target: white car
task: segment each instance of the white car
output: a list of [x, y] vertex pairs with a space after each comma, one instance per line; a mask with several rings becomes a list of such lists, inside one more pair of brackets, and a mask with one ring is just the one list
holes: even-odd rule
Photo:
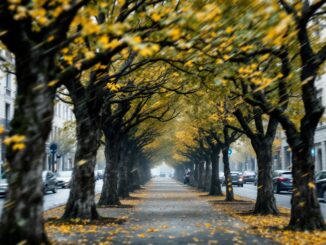
[[0, 196], [5, 196], [6, 193], [8, 189], [8, 184], [6, 179], [0, 179]]
[[57, 176], [56, 180], [57, 178], [57, 187], [62, 188], [70, 188], [72, 176], [72, 171], [60, 171], [56, 173]]

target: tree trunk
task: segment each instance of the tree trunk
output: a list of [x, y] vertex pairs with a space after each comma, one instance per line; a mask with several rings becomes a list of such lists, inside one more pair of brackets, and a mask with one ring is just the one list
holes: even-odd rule
[[8, 168], [10, 171], [8, 175], [8, 191], [6, 198], [0, 225], [0, 244], [16, 244], [20, 243], [35, 244], [48, 243], [44, 228], [43, 217], [43, 195], [42, 172], [43, 164], [45, 160], [45, 144], [51, 129], [53, 114], [53, 103], [55, 91], [47, 85], [50, 80], [48, 72], [51, 65], [52, 59], [42, 58], [38, 52], [32, 58], [24, 56], [22, 57], [16, 56], [16, 69], [18, 89], [15, 104], [15, 110], [14, 117], [11, 124], [10, 136], [17, 135], [22, 135], [27, 138], [19, 140], [25, 148], [18, 150], [14, 150], [15, 142], [10, 144], [7, 148], [6, 157], [8, 161]]
[[258, 164], [258, 181], [257, 196], [254, 211], [254, 213], [264, 215], [272, 214], [274, 215], [279, 214], [279, 212], [276, 205], [276, 201], [273, 192], [272, 169], [273, 162], [272, 155], [272, 143], [268, 144], [259, 144], [259, 146], [255, 146], [254, 148], [256, 152]]
[[325, 223], [321, 213], [320, 208], [319, 202], [317, 198], [316, 193], [314, 182], [314, 162], [313, 158], [311, 154], [311, 147], [300, 147], [293, 149], [292, 154], [292, 159], [293, 187], [292, 202], [290, 223], [289, 224], [289, 228], [297, 230], [308, 230], [325, 229]]
[[229, 148], [229, 146], [227, 146], [222, 149], [223, 157], [224, 170], [226, 186], [226, 201], [234, 201], [234, 196], [232, 182], [230, 171], [229, 158], [228, 154]]
[[198, 189], [203, 190], [204, 188], [204, 182], [205, 184], [204, 177], [204, 161], [200, 161], [199, 163], [198, 176]]
[[105, 148], [106, 166], [104, 176], [104, 181], [102, 190], [100, 198], [98, 204], [101, 205], [121, 205], [119, 198], [118, 191], [118, 176], [119, 154], [119, 140], [115, 140], [115, 137], [109, 137], [106, 134], [105, 139]]
[[209, 195], [223, 196], [223, 194], [219, 177], [218, 173], [219, 171], [219, 151], [213, 151], [212, 155], [211, 153], [212, 168], [211, 183]]
[[128, 171], [127, 154], [127, 150], [124, 148], [126, 148], [123, 144], [121, 147], [120, 154], [121, 152], [119, 167], [119, 178], [118, 191], [118, 195], [123, 198], [129, 197], [128, 180]]
[[211, 160], [209, 156], [206, 157], [205, 170], [204, 187], [204, 191], [209, 191], [210, 189], [211, 172]]
[[193, 187], [197, 187], [198, 185], [198, 177], [199, 173], [198, 168], [199, 170], [199, 164], [197, 163], [194, 164], [193, 177], [193, 183], [190, 182], [190, 185], [191, 183]]
[[65, 211], [63, 217], [65, 219], [77, 218], [93, 220], [99, 218], [95, 202], [95, 180], [94, 171], [96, 163], [96, 156], [99, 145], [100, 130], [93, 124], [92, 118], [89, 117], [85, 102], [79, 107], [74, 107], [77, 127], [76, 131], [77, 139], [77, 148], [75, 156], [75, 165], [73, 170], [73, 174], [70, 193], [68, 201], [66, 204]]

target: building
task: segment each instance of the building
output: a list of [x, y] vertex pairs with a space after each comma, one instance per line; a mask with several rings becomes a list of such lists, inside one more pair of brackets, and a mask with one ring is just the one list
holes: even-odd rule
[[[55, 102], [52, 130], [49, 136], [49, 138], [46, 144], [46, 159], [44, 165], [45, 170], [51, 169], [54, 170], [67, 170], [72, 169], [73, 165], [75, 148], [74, 125], [75, 118], [72, 110], [72, 106], [63, 102], [58, 99]], [[2, 142], [8, 133], [10, 128], [10, 122], [14, 114], [14, 105], [16, 94], [16, 83], [14, 74], [9, 72], [10, 67], [6, 65], [14, 66], [14, 59], [8, 51], [4, 50], [0, 50], [0, 125], [5, 129], [5, 133], [1, 135], [0, 152], [0, 177], [3, 170], [3, 164], [5, 160], [5, 146]], [[56, 153], [50, 151], [50, 146], [56, 143], [57, 149]], [[70, 124], [71, 129], [66, 130], [69, 125]]]
[[14, 113], [14, 103], [16, 95], [16, 89], [15, 76], [9, 72], [5, 72], [11, 68], [6, 65], [13, 64], [14, 61], [12, 55], [8, 51], [4, 50], [0, 50], [0, 60], [1, 64], [0, 69], [0, 125], [5, 129], [5, 133], [1, 135], [0, 140], [1, 138], [0, 149], [0, 174], [2, 173], [5, 153], [5, 145], [2, 143], [5, 136], [8, 135], [9, 129], [9, 125]]
[[[315, 133], [314, 144], [314, 148], [311, 153], [315, 160], [315, 171], [317, 172], [322, 170], [326, 170], [326, 113], [325, 113], [317, 128]], [[291, 165], [291, 156], [292, 158], [291, 152], [287, 144], [285, 134], [282, 135], [282, 140], [280, 156], [282, 169], [289, 169]], [[326, 75], [323, 75], [317, 82], [316, 80], [316, 85], [318, 96], [324, 107], [326, 107]]]
[[[49, 136], [48, 140], [46, 144], [46, 154], [47, 152], [46, 161], [44, 164], [44, 169], [55, 170], [71, 170], [73, 167], [74, 156], [76, 148], [75, 145], [76, 141], [75, 136], [75, 123], [74, 125], [75, 118], [72, 110], [72, 106], [63, 102], [56, 98], [54, 109], [54, 115], [52, 125], [52, 130]], [[55, 145], [57, 149], [54, 153], [51, 149], [51, 145]]]

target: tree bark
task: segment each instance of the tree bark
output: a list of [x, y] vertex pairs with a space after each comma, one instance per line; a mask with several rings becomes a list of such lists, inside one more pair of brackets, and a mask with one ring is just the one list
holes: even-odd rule
[[225, 200], [228, 201], [234, 201], [234, 196], [232, 182], [230, 171], [229, 158], [228, 154], [229, 148], [229, 146], [224, 146], [222, 150], [223, 156], [224, 171], [226, 186], [226, 196]]
[[276, 201], [273, 192], [272, 168], [273, 164], [272, 153], [272, 143], [267, 143], [261, 144], [255, 146], [254, 148], [256, 152], [258, 165], [258, 181], [257, 196], [254, 211], [254, 213], [264, 215], [272, 214], [275, 215], [279, 214], [279, 212], [276, 205]]
[[223, 196], [223, 194], [219, 177], [218, 173], [219, 171], [219, 151], [214, 151], [214, 149], [211, 155], [212, 172], [211, 179], [211, 183], [209, 195]]
[[0, 244], [16, 244], [24, 242], [30, 244], [35, 244], [48, 243], [44, 228], [43, 217], [43, 195], [42, 172], [43, 164], [45, 160], [45, 144], [51, 129], [55, 90], [49, 87], [48, 83], [52, 78], [49, 71], [50, 67], [53, 67], [53, 57], [45, 58], [40, 55], [39, 50], [35, 49], [34, 52], [26, 49], [26, 55], [20, 56], [16, 54], [17, 95], [15, 103], [15, 110], [14, 117], [11, 124], [10, 136], [17, 135], [23, 135], [27, 138], [21, 142], [25, 145], [25, 148], [20, 150], [13, 150], [13, 143], [7, 147], [6, 157], [8, 161], [8, 166], [10, 171], [8, 175], [8, 191], [6, 198], [0, 225]]
[[204, 187], [204, 191], [209, 191], [210, 189], [211, 173], [211, 160], [209, 156], [207, 155], [205, 162], [206, 162], [205, 165], [205, 170]]
[[204, 161], [200, 161], [199, 163], [198, 174], [198, 189], [200, 190], [204, 190], [205, 183], [204, 176]]
[[127, 151], [125, 145], [122, 144], [120, 152], [121, 153], [119, 167], [119, 178], [118, 191], [118, 195], [123, 198], [129, 197], [128, 178], [128, 170], [127, 155]]
[[300, 147], [293, 149], [292, 158], [293, 167], [292, 165], [293, 181], [293, 191], [291, 203], [292, 203], [291, 210], [291, 216], [289, 224], [289, 228], [296, 230], [314, 230], [318, 229], [325, 230], [325, 223], [321, 213], [320, 208], [319, 202], [317, 198], [316, 193], [314, 182], [314, 162], [313, 158], [311, 154], [311, 147]]
[[121, 205], [118, 193], [118, 172], [120, 144], [119, 140], [115, 140], [117, 135], [113, 136], [113, 134], [108, 135], [104, 131], [105, 137], [105, 148], [106, 166], [104, 176], [104, 181], [102, 190], [98, 205]]
[[[77, 127], [76, 131], [77, 139], [77, 148], [75, 156], [75, 165], [73, 170], [73, 174], [70, 193], [68, 201], [66, 204], [65, 211], [63, 217], [65, 219], [77, 218], [93, 220], [99, 218], [99, 215], [96, 209], [95, 198], [95, 180], [94, 171], [96, 163], [96, 156], [99, 145], [100, 130], [92, 123], [92, 119], [87, 115], [87, 111], [85, 107], [85, 102], [84, 105], [75, 109], [76, 121]], [[83, 110], [78, 112], [77, 110]]]

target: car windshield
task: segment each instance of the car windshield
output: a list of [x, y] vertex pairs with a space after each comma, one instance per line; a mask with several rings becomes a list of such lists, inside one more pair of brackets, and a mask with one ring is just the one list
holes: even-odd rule
[[253, 172], [244, 172], [244, 175], [255, 175], [255, 173]]
[[240, 174], [238, 173], [231, 173], [231, 176], [238, 176]]
[[72, 175], [72, 171], [61, 171], [63, 172], [58, 172], [58, 176], [63, 177], [71, 177]]
[[282, 175], [281, 175], [283, 178], [287, 178], [292, 179], [292, 174], [290, 173], [282, 173]]

